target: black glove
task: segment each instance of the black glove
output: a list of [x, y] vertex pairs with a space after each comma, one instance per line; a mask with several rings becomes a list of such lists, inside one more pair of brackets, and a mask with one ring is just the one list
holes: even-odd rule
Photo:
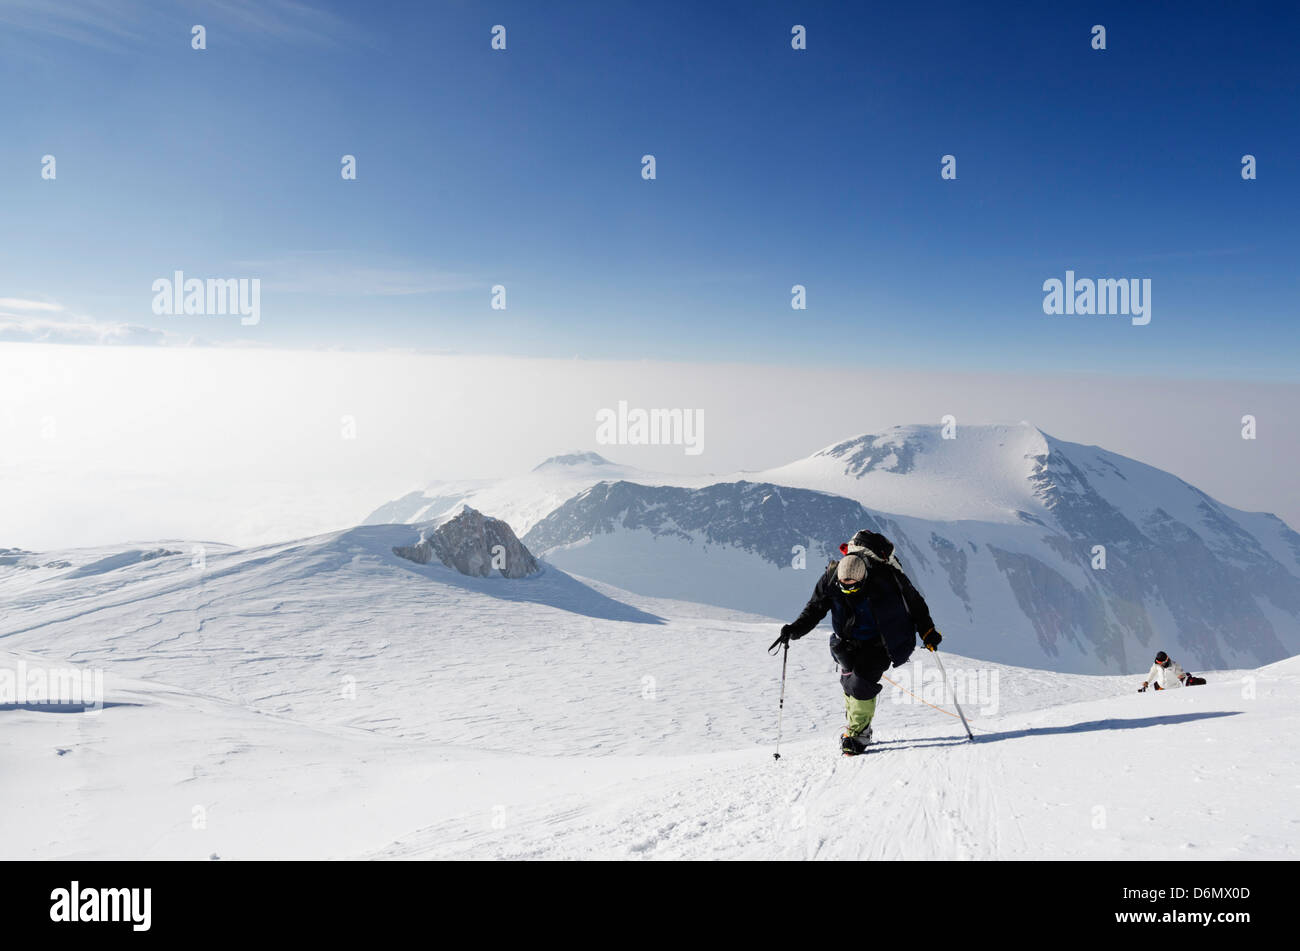
[[942, 640], [942, 635], [933, 627], [920, 637], [926, 649], [934, 652], [939, 644]]
[[769, 653], [775, 653], [778, 648], [784, 645], [788, 647], [789, 642], [794, 639], [798, 639], [794, 635], [794, 625], [786, 624], [781, 629], [779, 637], [773, 643], [769, 648]]

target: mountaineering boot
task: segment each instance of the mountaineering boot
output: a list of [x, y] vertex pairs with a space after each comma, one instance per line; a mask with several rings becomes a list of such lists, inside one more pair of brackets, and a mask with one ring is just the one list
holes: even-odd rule
[[843, 734], [841, 738], [841, 750], [843, 755], [848, 756], [859, 755], [866, 752], [871, 742], [871, 729], [869, 726], [864, 733], [855, 737], [847, 733]]

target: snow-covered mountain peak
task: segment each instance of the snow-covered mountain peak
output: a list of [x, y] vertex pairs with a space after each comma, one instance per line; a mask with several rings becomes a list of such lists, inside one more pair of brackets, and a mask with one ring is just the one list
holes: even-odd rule
[[1027, 457], [1047, 454], [1051, 438], [1029, 422], [1013, 425], [955, 426], [945, 433], [945, 426], [917, 424], [893, 426], [879, 434], [863, 434], [836, 443], [814, 453], [811, 459], [837, 460], [843, 464], [845, 474], [860, 478], [874, 471], [885, 471], [902, 475], [919, 468], [939, 468], [959, 463], [958, 454], [951, 451], [960, 438], [967, 450], [960, 461], [970, 461], [969, 456], [993, 454]]
[[718, 477], [655, 475], [612, 463], [560, 463], [466, 493], [432, 492], [399, 503], [424, 507], [418, 521], [455, 514], [464, 503], [507, 522], [533, 553], [568, 571], [645, 594], [783, 617], [806, 598], [816, 571], [861, 527], [886, 534], [947, 633], [998, 662], [1049, 664], [1056, 669], [1094, 672], [1126, 669], [1158, 641], [1200, 666], [1258, 665], [1295, 652], [1300, 630], [1300, 535], [1272, 516], [1234, 510], [1172, 474], [1104, 449], [1054, 438], [1029, 423], [1003, 425], [910, 425], [857, 436], [776, 469]]
[[533, 468], [532, 472], [545, 472], [560, 469], [571, 469], [579, 467], [611, 467], [615, 465], [597, 453], [590, 451], [574, 451], [549, 457]]
[[870, 507], [902, 515], [951, 520], [968, 519], [1012, 523], [1022, 520], [1021, 512], [1039, 513], [1045, 507], [1031, 478], [1035, 470], [1050, 453], [1053, 440], [1030, 423], [1010, 425], [965, 425], [946, 430], [943, 424], [894, 426], [880, 433], [864, 434], [834, 444], [798, 461], [758, 474], [762, 480], [844, 495]]
[[624, 480], [649, 485], [696, 483], [704, 481], [701, 477], [683, 477], [647, 471], [612, 462], [594, 452], [576, 451], [550, 457], [526, 473], [510, 478], [472, 482], [435, 482], [423, 489], [381, 506], [365, 519], [365, 524], [424, 523], [454, 515], [467, 505], [487, 515], [502, 519], [520, 536], [570, 498], [598, 483]]

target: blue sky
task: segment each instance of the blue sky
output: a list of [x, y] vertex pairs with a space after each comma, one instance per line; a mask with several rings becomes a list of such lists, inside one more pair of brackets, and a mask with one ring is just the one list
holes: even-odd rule
[[[23, 302], [57, 304], [56, 318], [134, 324], [213, 341], [299, 347], [424, 348], [476, 353], [996, 370], [1081, 370], [1141, 375], [1300, 380], [1297, 60], [1293, 47], [1300, 16], [1288, 5], [1108, 4], [586, 3], [145, 3], [53, 5], [0, 1], [0, 75], [8, 92], [0, 109], [0, 297], [24, 317]], [[1152, 279], [1152, 323], [1044, 316], [1042, 282], [1070, 268], [1081, 276]], [[179, 269], [194, 277], [261, 277], [262, 323], [250, 328], [229, 317], [155, 317], [150, 283]], [[1241, 181], [1242, 154], [1258, 156], [1259, 180]], [[206, 25], [208, 50], [190, 50], [191, 24]], [[357, 156], [358, 181], [340, 179], [341, 155]], [[508, 310], [490, 309], [489, 287], [506, 285]], [[807, 286], [808, 310], [790, 309], [790, 286]], [[807, 26], [808, 50], [790, 49], [790, 27]], [[939, 179], [944, 153], [957, 156], [957, 181]], [[490, 28], [506, 25], [508, 50], [490, 50]], [[1107, 26], [1107, 50], [1089, 48], [1093, 23]], [[641, 180], [642, 154], [656, 155], [658, 180]], [[57, 157], [57, 181], [40, 179], [43, 154]]]

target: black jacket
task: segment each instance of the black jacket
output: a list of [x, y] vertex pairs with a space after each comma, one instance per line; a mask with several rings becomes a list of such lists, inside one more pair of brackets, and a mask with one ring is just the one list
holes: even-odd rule
[[812, 597], [791, 627], [791, 639], [797, 639], [812, 631], [830, 612], [835, 636], [847, 642], [882, 639], [893, 666], [898, 667], [909, 659], [916, 645], [916, 636], [928, 633], [934, 626], [926, 603], [901, 570], [880, 558], [870, 558], [867, 577], [860, 591], [852, 595], [841, 593], [836, 582], [837, 561], [832, 561], [816, 584]]

